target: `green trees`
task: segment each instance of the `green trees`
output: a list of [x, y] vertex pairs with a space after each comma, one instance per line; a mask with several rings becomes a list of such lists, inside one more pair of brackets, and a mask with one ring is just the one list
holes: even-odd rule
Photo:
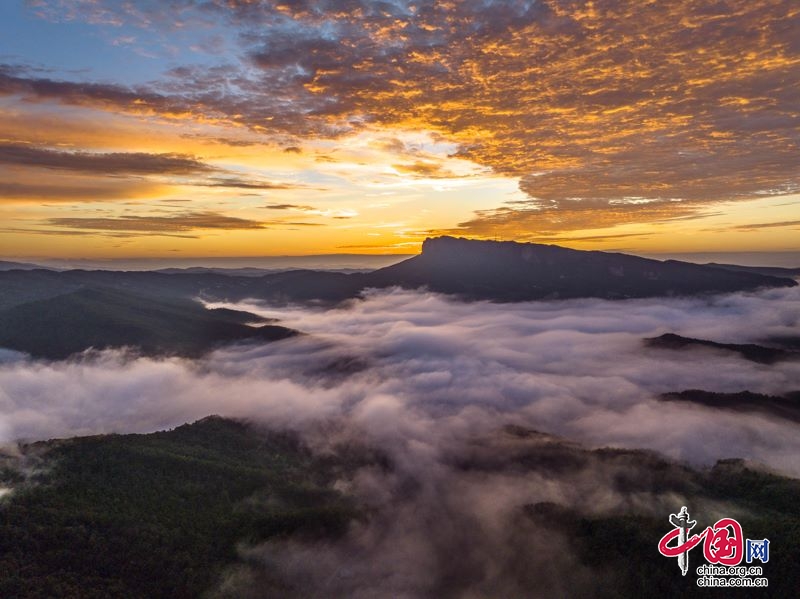
[[213, 417], [163, 433], [90, 437], [50, 443], [45, 458], [47, 469], [34, 484], [24, 485], [0, 508], [0, 596], [21, 598], [58, 597], [195, 598], [214, 585], [226, 565], [237, 561], [236, 543], [257, 542], [278, 535], [328, 536], [342, 533], [355, 512], [353, 504], [328, 487], [328, 472], [292, 436], [263, 433], [247, 425]]

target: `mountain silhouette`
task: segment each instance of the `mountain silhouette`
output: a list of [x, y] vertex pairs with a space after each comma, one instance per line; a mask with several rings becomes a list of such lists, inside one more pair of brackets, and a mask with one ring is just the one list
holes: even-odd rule
[[795, 282], [790, 279], [724, 269], [671, 260], [665, 262], [618, 253], [574, 250], [558, 246], [516, 242], [478, 241], [449, 237], [426, 239], [420, 255], [366, 275], [371, 286], [427, 287], [431, 290], [469, 298], [508, 301], [594, 297], [610, 299], [719, 293], [754, 289], [759, 287], [794, 286]]
[[592, 297], [610, 299], [697, 295], [752, 290], [763, 287], [788, 287], [797, 285], [794, 279], [670, 260], [664, 262], [620, 253], [575, 250], [552, 245], [510, 242], [480, 241], [438, 236], [424, 241], [421, 254], [394, 265], [366, 273], [349, 273], [307, 270], [293, 270], [261, 276], [243, 276], [213, 272], [192, 272], [170, 273], [147, 271], [131, 272], [73, 270], [69, 271], [23, 270], [0, 271], [0, 310], [33, 301], [50, 298], [86, 287], [100, 287], [155, 297], [200, 298], [209, 300], [236, 301], [251, 298], [278, 302], [337, 302], [356, 297], [365, 289], [397, 286], [412, 289], [423, 288], [469, 300], [517, 301]]

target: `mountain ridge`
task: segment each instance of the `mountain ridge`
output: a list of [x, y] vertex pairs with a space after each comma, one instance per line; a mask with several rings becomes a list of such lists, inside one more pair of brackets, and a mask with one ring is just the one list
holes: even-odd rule
[[209, 310], [197, 302], [167, 298], [153, 298], [113, 289], [97, 287], [84, 287], [53, 297], [37, 300], [0, 311], [0, 346], [43, 358], [62, 359], [91, 348], [98, 349], [132, 347], [147, 355], [177, 355], [195, 357], [224, 344], [239, 342], [274, 341], [296, 335], [297, 331], [276, 325], [248, 326], [248, 322], [265, 322], [259, 316], [233, 310]]
[[582, 298], [618, 299], [699, 295], [753, 290], [764, 287], [790, 287], [798, 285], [793, 279], [670, 260], [664, 262], [625, 254], [568, 249], [560, 246], [502, 241], [480, 241], [446, 236], [426, 239], [420, 254], [396, 264], [366, 273], [347, 273], [298, 269], [259, 276], [239, 276], [209, 272], [166, 273], [149, 271], [35, 270], [0, 271], [0, 310], [33, 301], [55, 296], [84, 287], [106, 287], [154, 297], [193, 298], [234, 302], [246, 299], [259, 299], [277, 303], [306, 302], [336, 303], [357, 297], [367, 288], [384, 288], [396, 286], [412, 289], [423, 288], [469, 300], [484, 300], [504, 302]]
[[426, 286], [433, 291], [460, 295], [469, 299], [484, 299], [506, 301], [599, 297], [607, 299], [702, 294], [750, 290], [765, 286], [788, 287], [798, 285], [794, 280], [754, 273], [735, 271], [671, 260], [661, 261], [620, 253], [576, 250], [559, 246], [508, 241], [480, 241], [445, 236], [425, 239], [421, 255], [368, 274], [381, 287], [392, 283], [404, 286]]

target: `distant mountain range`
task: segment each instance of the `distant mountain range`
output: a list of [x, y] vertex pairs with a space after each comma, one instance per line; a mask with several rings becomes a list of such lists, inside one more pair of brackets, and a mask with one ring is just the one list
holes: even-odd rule
[[0, 260], [0, 271], [13, 270], [28, 270], [39, 269], [52, 270], [49, 268], [41, 265], [30, 263], [21, 262], [7, 261]]
[[259, 275], [248, 270], [246, 275], [204, 269], [174, 272], [57, 270], [0, 270], [0, 346], [48, 358], [60, 358], [88, 348], [136, 346], [146, 353], [197, 355], [224, 343], [249, 339], [275, 340], [294, 333], [278, 326], [251, 327], [247, 322], [231, 320], [231, 315], [210, 311], [194, 300], [237, 301], [252, 298], [278, 303], [313, 302], [335, 303], [358, 296], [365, 289], [397, 286], [410, 289], [423, 288], [467, 300], [516, 301], [593, 297], [615, 299], [708, 294], [798, 285], [793, 279], [675, 261], [664, 262], [622, 254], [574, 250], [556, 246], [510, 242], [476, 241], [446, 237], [425, 240], [421, 254], [400, 263], [366, 273], [296, 270]]
[[[153, 272], [168, 274], [220, 274], [234, 276], [238, 276], [261, 277], [266, 275], [282, 273], [288, 271], [297, 270], [297, 268], [260, 268], [254, 267], [232, 268], [202, 267], [196, 267], [178, 268], [173, 267], [154, 270]], [[339, 269], [330, 268], [323, 271], [327, 272], [342, 273], [346, 274], [370, 272], [374, 269], [343, 268]]]
[[468, 299], [515, 301], [593, 297], [612, 299], [705, 294], [750, 290], [762, 287], [786, 287], [798, 285], [794, 279], [669, 260], [664, 262], [624, 254], [574, 250], [552, 245], [469, 240], [449, 237], [426, 239], [421, 254], [397, 264], [366, 273], [348, 273], [326, 271], [294, 270], [257, 276], [241, 276], [211, 271], [167, 272], [140, 271], [132, 272], [71, 270], [59, 272], [42, 270], [0, 272], [0, 308], [54, 296], [83, 287], [103, 287], [134, 291], [147, 295], [234, 301], [250, 298], [281, 302], [318, 300], [336, 302], [355, 297], [366, 288], [402, 287], [427, 289]]

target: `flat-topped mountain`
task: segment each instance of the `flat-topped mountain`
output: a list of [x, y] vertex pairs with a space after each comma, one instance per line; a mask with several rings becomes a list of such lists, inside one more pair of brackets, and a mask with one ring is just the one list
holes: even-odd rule
[[514, 242], [478, 241], [449, 237], [426, 239], [420, 255], [395, 265], [370, 273], [369, 280], [375, 286], [398, 285], [405, 287], [427, 286], [431, 290], [460, 295], [469, 298], [508, 301], [563, 298], [596, 297], [611, 299], [716, 293], [748, 290], [760, 287], [795, 286], [794, 280], [748, 272], [735, 271], [671, 260], [665, 262], [618, 253], [575, 250], [553, 245]]

